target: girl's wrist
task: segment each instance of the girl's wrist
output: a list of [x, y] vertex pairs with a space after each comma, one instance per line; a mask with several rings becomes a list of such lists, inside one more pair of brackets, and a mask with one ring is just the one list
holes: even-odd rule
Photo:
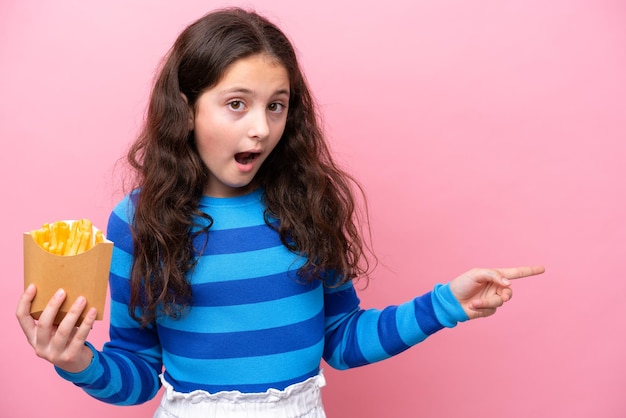
[[83, 345], [80, 353], [78, 357], [75, 361], [55, 363], [56, 367], [66, 372], [75, 374], [80, 373], [84, 371], [88, 368], [92, 361], [94, 356], [93, 352], [88, 345]]

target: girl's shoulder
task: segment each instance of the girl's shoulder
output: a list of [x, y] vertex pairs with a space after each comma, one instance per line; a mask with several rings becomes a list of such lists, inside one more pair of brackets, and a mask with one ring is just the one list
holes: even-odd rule
[[115, 248], [123, 250], [129, 254], [133, 254], [133, 246], [131, 226], [135, 211], [135, 204], [138, 195], [138, 191], [133, 191], [122, 198], [114, 207], [109, 218], [107, 226], [107, 238], [115, 243]]
[[135, 210], [135, 206], [139, 195], [139, 190], [135, 189], [123, 197], [113, 208], [112, 215], [127, 223], [133, 218]]

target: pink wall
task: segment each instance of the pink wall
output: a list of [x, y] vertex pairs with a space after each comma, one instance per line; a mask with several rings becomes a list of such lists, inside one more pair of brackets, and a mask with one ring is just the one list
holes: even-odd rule
[[[626, 6], [619, 0], [424, 1], [392, 0], [367, 6], [361, 1], [316, 1], [259, 0], [232, 4], [252, 5], [279, 23], [293, 39], [320, 104], [338, 157], [362, 182], [370, 198], [373, 239], [381, 263], [369, 288], [361, 292], [363, 305], [380, 307], [407, 299], [474, 266], [506, 266], [524, 263], [545, 263], [547, 274], [516, 283], [514, 300], [495, 316], [441, 332], [425, 343], [389, 361], [344, 373], [327, 369], [325, 400], [330, 417], [589, 417], [618, 418], [626, 414], [626, 318], [624, 314], [626, 251], [626, 76]], [[120, 194], [120, 179], [113, 166], [138, 130], [155, 65], [185, 24], [225, 2], [148, 0], [131, 2], [31, 1], [4, 0], [0, 5], [0, 134], [5, 150], [0, 155], [2, 189], [5, 194], [0, 252], [5, 271], [0, 294], [4, 337], [0, 347], [0, 415], [10, 417], [127, 417], [150, 416], [156, 404], [122, 408], [101, 404], [57, 377], [51, 367], [34, 356], [15, 320], [14, 309], [22, 287], [21, 232], [59, 218], [88, 217], [102, 227]], [[99, 347], [107, 337], [106, 320], [94, 328], [91, 340]]]

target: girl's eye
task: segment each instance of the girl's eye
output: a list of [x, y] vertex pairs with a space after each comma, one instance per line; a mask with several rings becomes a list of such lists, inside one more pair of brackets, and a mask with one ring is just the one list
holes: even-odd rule
[[238, 100], [234, 100], [230, 102], [229, 101], [228, 105], [230, 109], [235, 110], [241, 110], [243, 109], [243, 105], [242, 101]]
[[283, 104], [279, 103], [271, 103], [270, 105], [269, 103], [268, 109], [272, 112], [274, 112], [279, 113], [283, 111], [285, 107]]

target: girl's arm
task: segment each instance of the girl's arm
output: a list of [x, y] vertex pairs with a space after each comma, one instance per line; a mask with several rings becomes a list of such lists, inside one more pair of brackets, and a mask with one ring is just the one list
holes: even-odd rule
[[458, 322], [491, 315], [505, 302], [511, 299], [510, 279], [518, 278], [543, 273], [543, 267], [521, 267], [505, 269], [473, 269], [463, 274], [448, 284], [435, 286], [432, 291], [403, 304], [379, 310], [374, 309], [364, 310], [359, 307], [359, 300], [351, 283], [338, 288], [330, 288], [325, 290], [326, 341], [323, 358], [333, 367], [343, 369], [361, 366], [385, 359], [404, 351], [441, 329], [454, 327]]
[[[85, 344], [93, 354], [93, 359], [85, 370], [75, 373], [56, 367], [58, 375], [80, 387], [91, 396], [104, 402], [119, 405], [131, 405], [140, 404], [154, 398], [160, 387], [159, 375], [162, 370], [161, 355], [161, 349], [156, 330], [150, 327], [143, 329], [139, 328], [137, 323], [129, 317], [127, 308], [112, 298], [111, 312], [110, 341], [105, 344], [101, 352], [88, 343]], [[111, 293], [117, 292], [112, 284]], [[125, 319], [119, 320], [123, 317], [130, 318], [129, 322]]]

